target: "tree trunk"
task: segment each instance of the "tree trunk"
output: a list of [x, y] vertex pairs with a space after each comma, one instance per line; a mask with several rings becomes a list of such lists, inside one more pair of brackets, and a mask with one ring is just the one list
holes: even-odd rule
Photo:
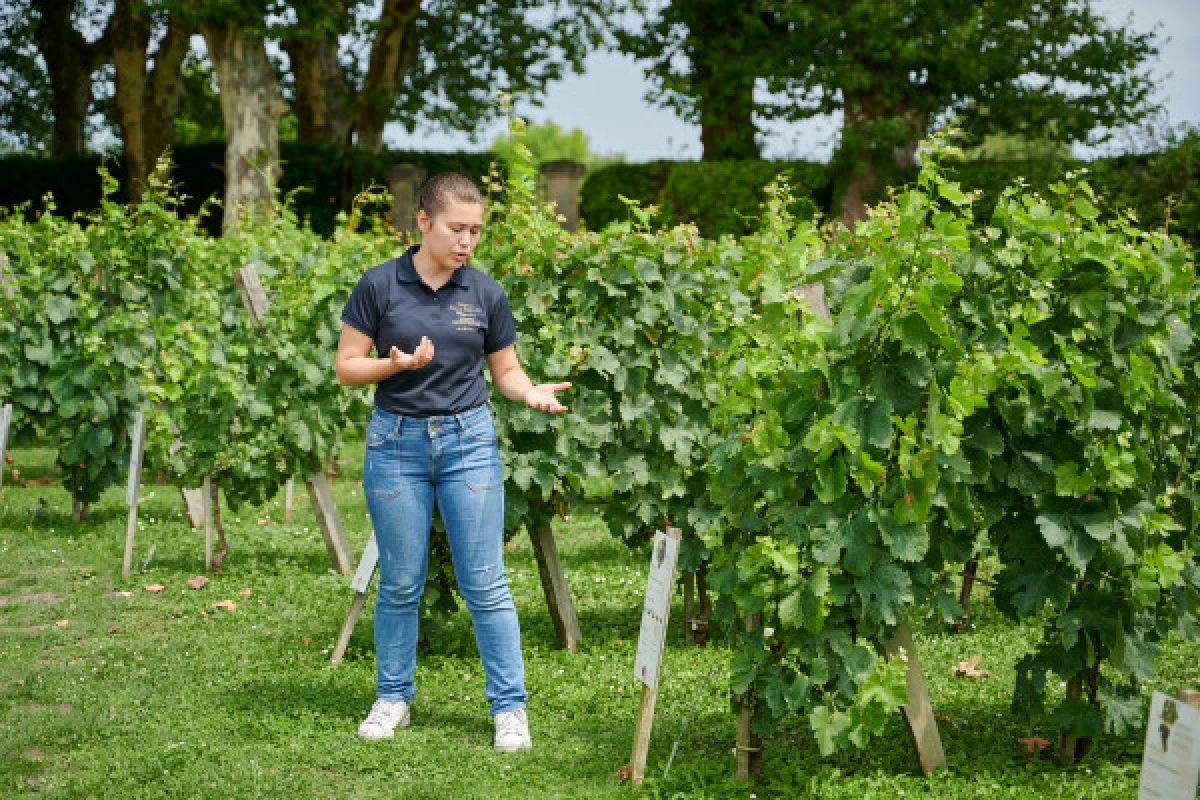
[[372, 46], [367, 74], [357, 103], [356, 122], [357, 146], [377, 152], [382, 149], [383, 130], [405, 73], [416, 64], [419, 47], [415, 31], [415, 23], [420, 10], [420, 0], [384, 0], [378, 31]]
[[728, 74], [721, 67], [702, 64], [696, 67], [694, 80], [703, 87], [698, 98], [701, 130], [702, 160], [755, 159], [761, 155], [756, 140], [757, 131], [753, 118], [754, 108], [753, 93], [755, 77], [744, 70], [738, 70]]
[[147, 159], [145, 110], [144, 101], [147, 86], [146, 53], [150, 39], [150, 24], [136, 0], [116, 0], [112, 26], [113, 58], [115, 73], [115, 97], [116, 115], [122, 139], [129, 192], [132, 200], [139, 201], [150, 169]]
[[[850, 173], [838, 203], [841, 210], [838, 220], [849, 226], [866, 218], [867, 203], [878, 187], [879, 182], [889, 180], [903, 167], [913, 164], [919, 140], [929, 120], [928, 113], [891, 107], [876, 93], [868, 90], [856, 91], [843, 88], [843, 126], [838, 158]], [[897, 129], [905, 132], [901, 135], [889, 132]], [[894, 128], [888, 123], [902, 122]]]
[[202, 29], [218, 81], [226, 137], [225, 170], [226, 183], [223, 224], [224, 231], [235, 229], [237, 217], [254, 208], [271, 204], [279, 169], [279, 119], [286, 107], [278, 95], [274, 71], [267, 55], [263, 38], [252, 35], [233, 22], [203, 24]]
[[182, 65], [190, 50], [190, 41], [194, 28], [173, 16], [168, 21], [166, 33], [154, 57], [154, 65], [149, 76], [144, 110], [146, 159], [151, 168], [164, 151], [176, 144], [175, 118], [183, 95], [184, 87], [181, 75]]
[[[285, 39], [282, 44], [291, 62], [291, 70], [295, 83], [295, 99], [293, 105], [298, 125], [298, 137], [300, 141], [330, 144], [346, 144], [350, 127], [347, 104], [350, 89], [343, 75], [338, 59], [338, 43], [335, 35], [320, 38], [298, 37]], [[304, 15], [299, 15], [299, 29], [306, 29]]]
[[110, 26], [99, 40], [89, 43], [73, 25], [72, 14], [77, 0], [31, 0], [31, 6], [40, 14], [36, 29], [36, 43], [45, 63], [51, 87], [51, 107], [54, 117], [51, 156], [58, 158], [83, 154], [86, 148], [86, 120], [93, 97], [91, 74], [107, 60], [111, 52]]

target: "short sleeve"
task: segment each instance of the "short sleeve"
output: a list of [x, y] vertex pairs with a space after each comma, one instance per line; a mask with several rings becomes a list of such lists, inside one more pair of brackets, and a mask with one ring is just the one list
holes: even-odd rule
[[377, 334], [381, 314], [374, 283], [370, 279], [370, 272], [361, 277], [347, 300], [341, 315], [341, 320], [374, 340]]
[[515, 343], [517, 336], [515, 322], [508, 300], [502, 289], [498, 289], [489, 310], [487, 333], [485, 337], [484, 348], [485, 353], [489, 355], [505, 348]]

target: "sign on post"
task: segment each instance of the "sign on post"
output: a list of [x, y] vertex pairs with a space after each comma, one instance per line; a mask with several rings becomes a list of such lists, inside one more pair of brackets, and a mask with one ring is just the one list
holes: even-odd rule
[[670, 609], [671, 598], [674, 586], [681, 533], [678, 528], [667, 528], [666, 532], [658, 531], [654, 540], [634, 669], [634, 676], [644, 684], [635, 730], [630, 771], [631, 780], [636, 785], [642, 783], [644, 776]]
[[1198, 776], [1200, 772], [1200, 709], [1188, 704], [1185, 700], [1154, 692], [1150, 708], [1138, 796], [1139, 800], [1194, 800], [1197, 795]]

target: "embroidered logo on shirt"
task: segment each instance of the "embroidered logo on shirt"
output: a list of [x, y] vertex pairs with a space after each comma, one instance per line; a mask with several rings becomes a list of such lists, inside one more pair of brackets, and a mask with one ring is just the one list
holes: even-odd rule
[[480, 306], [470, 303], [452, 303], [449, 308], [454, 315], [452, 322], [456, 330], [463, 331], [479, 330], [485, 327], [483, 310]]

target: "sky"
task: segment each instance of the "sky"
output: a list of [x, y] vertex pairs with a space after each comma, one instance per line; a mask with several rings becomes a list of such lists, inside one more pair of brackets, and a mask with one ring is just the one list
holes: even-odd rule
[[[550, 120], [567, 128], [578, 127], [588, 135], [594, 154], [621, 154], [634, 163], [660, 158], [697, 160], [701, 154], [698, 126], [683, 123], [671, 112], [655, 108], [645, 100], [647, 85], [641, 67], [628, 57], [610, 53], [595, 53], [587, 60], [583, 74], [569, 76], [549, 89], [541, 108], [517, 107], [526, 118], [536, 121]], [[1165, 107], [1167, 124], [1174, 126], [1184, 123], [1200, 125], [1200, 0], [1095, 0], [1095, 7], [1117, 24], [1132, 16], [1134, 29], [1145, 32], [1159, 26], [1160, 36], [1165, 39], [1154, 72], [1161, 79], [1158, 100]], [[832, 151], [841, 117], [824, 117], [804, 122], [773, 124], [762, 131], [765, 157], [826, 160]], [[465, 134], [419, 129], [411, 135], [394, 123], [386, 129], [385, 140], [391, 147], [428, 150], [483, 150], [504, 124], [498, 123], [481, 132], [475, 143]], [[1131, 134], [1116, 137], [1109, 150], [1126, 150], [1137, 137]]]

